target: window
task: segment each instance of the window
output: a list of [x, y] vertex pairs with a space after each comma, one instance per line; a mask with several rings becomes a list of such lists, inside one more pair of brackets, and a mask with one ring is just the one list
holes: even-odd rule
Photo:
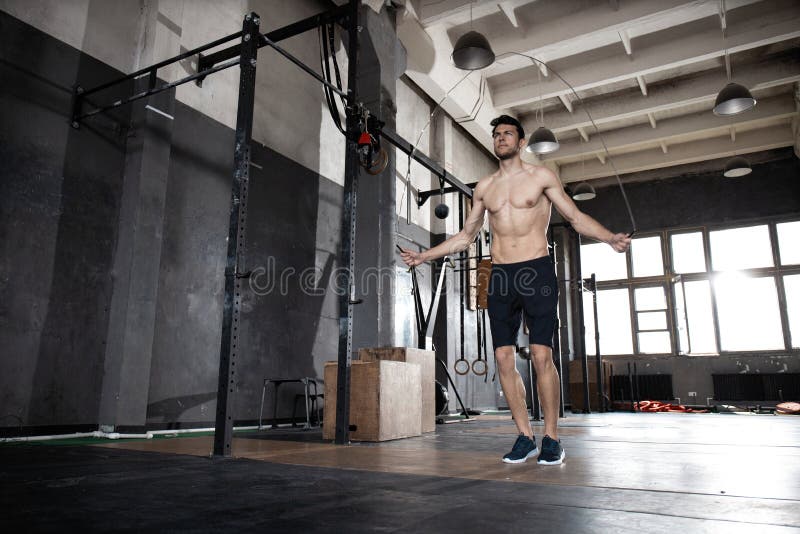
[[604, 243], [581, 245], [581, 270], [583, 278], [588, 278], [595, 272], [597, 280], [607, 280], [624, 279], [628, 277], [625, 254], [615, 252], [610, 246]]
[[703, 242], [702, 232], [693, 232], [689, 233], [672, 234], [671, 240], [673, 271], [680, 274], [702, 272], [706, 272], [706, 265]]
[[699, 281], [684, 282], [684, 294], [686, 302], [686, 310], [689, 347], [692, 354], [717, 353], [713, 315], [710, 284], [708, 280], [697, 280]]
[[[602, 355], [617, 354], [633, 354], [632, 337], [632, 330], [630, 316], [630, 306], [627, 287], [622, 289], [599, 290], [597, 296], [600, 342], [600, 351]], [[595, 333], [594, 329], [592, 295], [588, 292], [584, 292], [585, 343], [587, 355], [595, 355]]]
[[776, 225], [779, 247], [780, 259], [782, 265], [800, 264], [800, 220], [795, 222], [781, 223]]
[[691, 352], [691, 348], [689, 342], [686, 305], [685, 298], [685, 287], [680, 274], [672, 279], [674, 292], [675, 314], [676, 320], [675, 324], [677, 340], [677, 349], [679, 354], [686, 354]]
[[664, 286], [634, 288], [634, 298], [637, 322], [637, 332], [638, 348], [640, 353], [671, 353], [671, 348], [667, 317], [667, 304]]
[[632, 240], [631, 249], [633, 277], [659, 276], [664, 274], [661, 241], [661, 236], [654, 236], [650, 237], [638, 238]]
[[735, 273], [726, 273], [717, 277], [714, 282], [714, 289], [716, 295], [720, 333], [721, 351], [769, 350], [784, 349], [784, 344], [775, 278], [771, 277], [748, 277]]
[[789, 325], [791, 340], [791, 346], [794, 348], [800, 348], [800, 274], [785, 276], [783, 279], [787, 305], [787, 313], [789, 321]]
[[[800, 350], [800, 220], [784, 222], [768, 222], [740, 227], [709, 229], [704, 228], [667, 230], [636, 236], [627, 254], [619, 254], [602, 242], [582, 245], [582, 277], [587, 278], [594, 272], [597, 278], [600, 351], [604, 355], [651, 354], [715, 355], [724, 352]], [[595, 330], [591, 293], [585, 292], [584, 296], [584, 318], [587, 353], [595, 354]]]
[[636, 288], [634, 297], [637, 311], [660, 310], [666, 310], [666, 299], [663, 287], [659, 286], [658, 287]]
[[713, 269], [717, 271], [736, 270], [774, 266], [769, 234], [767, 225], [713, 231], [709, 233]]

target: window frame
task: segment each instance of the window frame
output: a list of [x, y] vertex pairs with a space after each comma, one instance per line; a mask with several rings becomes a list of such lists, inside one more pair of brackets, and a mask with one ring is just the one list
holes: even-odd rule
[[[733, 223], [719, 223], [707, 225], [694, 225], [638, 233], [637, 238], [660, 236], [664, 274], [658, 276], [634, 277], [632, 250], [626, 251], [627, 278], [595, 282], [598, 290], [627, 288], [628, 292], [633, 353], [606, 356], [645, 357], [670, 355], [694, 357], [731, 355], [800, 353], [798, 349], [792, 347], [786, 296], [783, 277], [787, 275], [800, 274], [800, 265], [785, 265], [781, 264], [777, 228], [778, 223], [800, 222], [798, 215], [780, 217], [758, 218], [737, 221]], [[759, 225], [767, 226], [774, 266], [745, 269], [737, 271], [748, 277], [772, 277], [776, 285], [784, 348], [740, 351], [722, 351], [721, 346], [717, 292], [713, 281], [715, 277], [728, 271], [713, 270], [710, 242], [710, 232], [749, 227]], [[706, 279], [709, 283], [716, 352], [712, 353], [680, 353], [678, 325], [679, 319], [675, 301], [675, 284]], [[640, 351], [638, 340], [639, 328], [634, 296], [635, 288], [663, 286], [667, 302], [667, 325], [670, 339], [671, 353], [645, 354]], [[701, 272], [676, 274], [673, 269], [672, 235], [701, 232], [704, 251], [705, 271]], [[593, 244], [598, 242], [587, 238], [581, 245]], [[687, 317], [687, 335], [691, 338]], [[585, 315], [592, 310], [584, 310]]]

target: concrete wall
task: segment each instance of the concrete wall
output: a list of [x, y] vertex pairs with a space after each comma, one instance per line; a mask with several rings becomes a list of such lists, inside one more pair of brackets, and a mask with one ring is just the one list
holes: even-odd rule
[[[0, 417], [0, 427], [13, 434], [15, 428], [107, 425], [130, 429], [207, 425], [212, 423], [217, 384], [224, 264], [229, 210], [237, 68], [210, 77], [199, 88], [192, 84], [87, 121], [78, 131], [69, 128], [70, 89], [76, 82], [88, 88], [238, 29], [247, 10], [260, 12], [265, 31], [327, 9], [327, 2], [110, 2], [88, 1], [31, 3], [7, 0], [0, 2], [3, 48], [0, 137], [3, 161], [0, 229], [4, 250], [0, 271]], [[338, 298], [328, 275], [336, 269], [340, 234], [344, 140], [333, 128], [317, 82], [265, 49], [260, 49], [251, 173], [246, 267], [256, 273], [243, 305], [241, 328], [242, 347], [233, 409], [237, 422], [251, 422], [258, 416], [262, 378], [272, 376], [322, 376], [323, 363], [336, 357], [338, 342]], [[397, 224], [398, 205], [383, 183], [392, 184], [391, 175], [376, 178], [360, 191], [360, 245], [379, 251], [379, 259], [360, 251], [362, 266], [378, 264], [395, 272], [397, 281], [406, 274], [395, 255], [393, 242], [431, 244], [431, 221], [425, 209], [413, 225]], [[389, 86], [394, 69], [383, 65], [370, 75], [376, 80], [375, 106], [389, 117], [398, 109], [397, 129], [410, 140], [427, 119], [430, 104], [414, 105], [402, 96], [405, 85]], [[390, 299], [381, 328], [363, 343], [382, 344], [408, 340], [414, 310]], [[311, 33], [281, 43], [311, 66], [318, 62], [317, 38]], [[492, 164], [485, 153], [460, 139], [462, 160], [477, 168]], [[290, 414], [295, 391], [286, 387], [279, 402], [279, 418]], [[158, 74], [169, 81], [193, 71], [186, 61]], [[134, 90], [125, 85], [118, 94], [102, 95], [111, 101]], [[343, 48], [339, 45], [340, 68], [347, 69]], [[384, 31], [377, 48], [386, 48]], [[264, 409], [272, 412], [270, 395]]]
[[[119, 75], [114, 69], [61, 43], [0, 12], [0, 80], [0, 157], [3, 162], [0, 181], [0, 241], [3, 250], [0, 266], [0, 426], [78, 424], [97, 420], [112, 284], [111, 275], [122, 191], [129, 111], [123, 110], [107, 115], [79, 133], [69, 126], [70, 87], [79, 79], [97, 82]], [[132, 90], [130, 86], [122, 86], [120, 92]]]
[[[24, 0], [0, 0], [1, 10], [122, 72], [131, 72], [241, 30], [243, 16], [251, 11], [261, 14], [263, 31], [275, 29], [326, 10], [331, 4], [322, 0], [283, 1], [277, 0], [238, 0], [219, 2], [212, 0], [45, 0], [32, 3]], [[319, 84], [273, 50], [262, 48], [259, 52], [253, 138], [302, 165], [338, 183], [343, 183], [342, 155], [345, 141], [336, 131], [326, 109]], [[232, 68], [205, 79], [201, 88], [192, 83], [179, 86], [176, 99], [230, 128], [235, 128], [238, 90], [238, 69]], [[316, 32], [307, 32], [280, 43], [282, 47], [309, 65], [319, 66], [318, 40]], [[158, 71], [162, 80], [173, 80], [197, 72], [194, 60], [188, 59]], [[346, 56], [341, 48], [338, 55], [342, 69], [347, 70]], [[219, 50], [236, 42], [231, 41]]]
[[[237, 75], [227, 82], [235, 100], [218, 102], [223, 83], [206, 90], [207, 99], [186, 106], [179, 95], [167, 93], [133, 106], [139, 120], [131, 122], [130, 108], [91, 119], [79, 131], [69, 128], [70, 88], [77, 82], [89, 87], [120, 76], [121, 72], [3, 12], [4, 65], [3, 108], [3, 242], [8, 251], [3, 261], [3, 370], [2, 425], [43, 426], [108, 423], [130, 427], [191, 424], [212, 422], [218, 368], [224, 259], [230, 197], [233, 133], [224, 114], [236, 109]], [[234, 412], [240, 420], [256, 419], [263, 376], [321, 376], [324, 361], [335, 358], [338, 344], [336, 298], [323, 280], [313, 293], [301, 286], [300, 274], [304, 269], [333, 270], [338, 249], [342, 187], [318, 174], [323, 117], [318, 84], [292, 67], [285, 69], [260, 68], [267, 79], [258, 81], [262, 96], [282, 76], [299, 98], [288, 104], [264, 99], [258, 105], [270, 108], [271, 116], [257, 115], [256, 130], [280, 116], [289, 129], [270, 129], [278, 148], [294, 154], [305, 166], [254, 141], [248, 265], [279, 281], [285, 273], [285, 287], [254, 293], [246, 303], [241, 327], [250, 350], [244, 353]], [[53, 10], [11, 1], [2, 7], [35, 23], [129, 71], [137, 67], [137, 57], [148, 52], [154, 61], [154, 47], [172, 44], [163, 32], [182, 33], [174, 17], [190, 28], [192, 16], [209, 26], [225, 18], [208, 4], [197, 11], [175, 9], [184, 2], [151, 3], [134, 8], [123, 2], [116, 13], [103, 3], [88, 2], [61, 9], [65, 3], [53, 3]], [[314, 1], [272, 11], [274, 27], [320, 11]], [[126, 28], [144, 26], [137, 45], [130, 43], [134, 31], [102, 33], [111, 14], [125, 18]], [[337, 175], [342, 175], [343, 141], [338, 131], [328, 150], [339, 152]], [[285, 391], [280, 416], [289, 414], [294, 391]], [[306, 56], [317, 58], [315, 35], [311, 45], [299, 43]], [[195, 33], [187, 30], [181, 43], [195, 47]], [[168, 125], [158, 130], [148, 116], [157, 116]], [[164, 182], [151, 181], [159, 167], [164, 167]], [[203, 89], [188, 85], [184, 101]], [[144, 110], [145, 103], [175, 118]], [[158, 148], [146, 143], [152, 136], [160, 136]], [[115, 47], [133, 53], [108, 55]], [[237, 26], [247, 7], [235, 13]], [[119, 93], [130, 94], [133, 88], [126, 84]], [[29, 239], [35, 223], [38, 237]]]
[[[663, 179], [648, 182], [628, 184], [625, 188], [639, 230], [643, 232], [652, 230], [720, 224], [764, 217], [794, 216], [800, 213], [800, 160], [787, 149], [785, 158], [774, 161], [753, 165], [753, 173], [740, 178], [726, 178], [718, 171], [676, 176], [664, 175]], [[597, 198], [580, 203], [581, 209], [616, 231], [627, 231], [631, 225], [618, 185], [597, 189]]]

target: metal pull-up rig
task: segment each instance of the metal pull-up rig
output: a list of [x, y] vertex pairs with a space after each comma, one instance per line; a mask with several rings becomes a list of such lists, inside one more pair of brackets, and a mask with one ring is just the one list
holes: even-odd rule
[[[358, 99], [357, 84], [359, 41], [359, 0], [351, 0], [346, 4], [264, 34], [259, 31], [261, 19], [255, 12], [244, 16], [242, 30], [114, 80], [88, 89], [76, 84], [73, 94], [70, 124], [77, 129], [88, 118], [193, 81], [199, 84], [208, 76], [237, 65], [240, 69], [239, 92], [235, 138], [234, 161], [225, 280], [225, 288], [215, 433], [213, 454], [217, 457], [231, 457], [233, 419], [231, 398], [234, 393], [234, 373], [239, 346], [238, 331], [241, 309], [242, 279], [247, 278], [249, 273], [243, 272], [247, 223], [247, 198], [258, 48], [269, 46], [332, 91], [345, 99], [346, 133], [348, 140], [346, 151], [343, 214], [339, 264], [348, 268], [350, 290], [340, 296], [337, 403], [335, 443], [349, 443], [349, 396], [352, 347], [353, 307], [357, 303], [352, 294], [355, 263], [356, 213], [358, 182], [361, 167], [356, 142], [366, 126], [363, 117], [370, 114]], [[346, 91], [337, 87], [278, 45], [280, 41], [327, 24], [339, 24], [347, 33], [348, 74]], [[381, 125], [375, 132], [451, 186], [453, 190], [471, 198], [473, 190], [392, 130]], [[147, 88], [128, 97], [85, 111], [89, 96], [106, 89], [144, 76], [148, 77]], [[197, 55], [198, 72], [175, 81], [159, 85], [158, 69]], [[238, 39], [239, 43], [207, 55], [203, 52]]]

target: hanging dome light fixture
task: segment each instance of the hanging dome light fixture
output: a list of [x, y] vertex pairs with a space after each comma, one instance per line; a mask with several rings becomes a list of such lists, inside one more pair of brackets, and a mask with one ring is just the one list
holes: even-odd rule
[[495, 55], [486, 37], [478, 31], [472, 30], [472, 2], [470, 2], [470, 30], [457, 40], [453, 50], [452, 57], [454, 63], [456, 67], [462, 70], [478, 70], [487, 67], [493, 63], [495, 59]]
[[559, 149], [560, 145], [552, 131], [544, 126], [540, 126], [532, 135], [525, 150], [530, 153], [541, 154], [553, 153]]
[[576, 186], [572, 192], [572, 198], [577, 201], [584, 201], [594, 199], [596, 196], [596, 191], [589, 183], [585, 182], [581, 182]]
[[[717, 95], [713, 109], [714, 114], [720, 116], [728, 116], [737, 114], [753, 108], [756, 104], [756, 100], [745, 86], [731, 82], [731, 62], [726, 41], [725, 25], [721, 26], [724, 51], [724, 60], [728, 83]], [[721, 4], [721, 17], [725, 17], [724, 0]]]
[[713, 111], [715, 115], [722, 116], [728, 116], [737, 114], [748, 110], [754, 107], [756, 103], [755, 99], [747, 88], [739, 84], [731, 82], [726, 85], [719, 93], [715, 101]]
[[452, 58], [456, 67], [462, 70], [477, 70], [482, 69], [492, 64], [495, 59], [495, 55], [486, 37], [477, 31], [469, 31], [460, 37], [457, 41], [454, 47]]
[[726, 164], [723, 173], [724, 177], [739, 177], [747, 175], [751, 173], [752, 169], [749, 163], [744, 157], [737, 156], [730, 159]]

